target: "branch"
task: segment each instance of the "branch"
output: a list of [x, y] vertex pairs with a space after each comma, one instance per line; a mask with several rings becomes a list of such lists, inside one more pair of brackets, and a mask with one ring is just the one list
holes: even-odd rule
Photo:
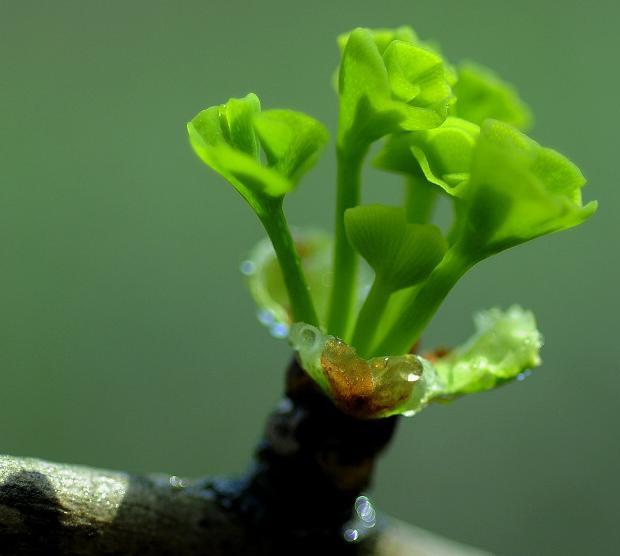
[[93, 469], [85, 467], [51, 463], [35, 459], [0, 456], [0, 554], [93, 555], [98, 554], [153, 555], [176, 554], [223, 554], [223, 543], [235, 538], [239, 527], [213, 500], [166, 476], [139, 477], [123, 473]]
[[474, 551], [379, 516], [363, 493], [371, 483], [376, 460], [393, 437], [398, 418], [362, 420], [342, 413], [320, 390], [294, 359], [286, 372], [285, 396], [270, 415], [248, 472], [239, 478], [184, 480], [166, 475], [142, 476], [0, 455], [0, 556], [93, 556], [97, 555], [150, 556], [238, 555], [259, 556], [337, 554], [344, 556], [433, 556], [482, 555]]
[[[202, 480], [193, 482], [166, 475], [139, 476], [79, 466], [51, 463], [37, 459], [0, 456], [0, 555], [92, 556], [107, 554], [140, 555], [144, 556], [245, 554], [248, 531], [238, 517], [222, 508]], [[418, 529], [390, 520], [371, 551], [374, 556], [422, 555], [445, 556], [483, 556], [482, 552], [461, 546]], [[268, 547], [257, 543], [255, 554], [269, 554]]]

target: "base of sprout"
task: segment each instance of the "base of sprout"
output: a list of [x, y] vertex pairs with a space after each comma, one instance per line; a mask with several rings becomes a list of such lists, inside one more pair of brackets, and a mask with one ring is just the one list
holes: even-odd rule
[[413, 415], [422, 410], [434, 396], [439, 388], [437, 376], [431, 364], [420, 356], [411, 354], [394, 356], [384, 356], [365, 359], [357, 354], [355, 349], [336, 337], [325, 334], [315, 327], [304, 323], [296, 323], [291, 327], [289, 341], [298, 354], [302, 367], [343, 412], [361, 418], [376, 418], [399, 414]]

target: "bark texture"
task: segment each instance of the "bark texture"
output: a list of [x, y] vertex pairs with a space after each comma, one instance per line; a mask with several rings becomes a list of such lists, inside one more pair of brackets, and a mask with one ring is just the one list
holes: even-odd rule
[[288, 369], [285, 396], [268, 420], [264, 437], [257, 447], [255, 460], [243, 477], [232, 479], [202, 479], [191, 481], [165, 475], [142, 476], [0, 455], [0, 556], [38, 555], [55, 556], [135, 555], [152, 556], [245, 555], [254, 556], [288, 554], [302, 555], [337, 554], [356, 556], [457, 556], [483, 556], [482, 552], [456, 544], [404, 524], [380, 517], [363, 493], [370, 483], [376, 458], [391, 439], [397, 422], [395, 418], [365, 421], [342, 414], [318, 389], [294, 361]]

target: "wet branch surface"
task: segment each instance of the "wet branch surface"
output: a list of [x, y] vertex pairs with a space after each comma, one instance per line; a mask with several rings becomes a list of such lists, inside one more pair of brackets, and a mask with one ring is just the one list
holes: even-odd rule
[[362, 495], [370, 484], [376, 459], [392, 438], [398, 419], [362, 420], [344, 415], [321, 393], [294, 361], [288, 369], [285, 396], [268, 420], [264, 436], [257, 448], [255, 459], [247, 473], [239, 478], [184, 480], [166, 475], [142, 476], [0, 455], [0, 555], [85, 555], [138, 555], [153, 556], [319, 554], [366, 555], [479, 555], [484, 554], [398, 522], [378, 516], [368, 499]]

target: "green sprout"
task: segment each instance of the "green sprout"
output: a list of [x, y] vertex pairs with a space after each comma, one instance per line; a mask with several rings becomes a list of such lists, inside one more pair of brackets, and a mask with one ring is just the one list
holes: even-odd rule
[[[320, 151], [329, 138], [323, 125], [305, 114], [287, 110], [274, 110], [261, 112], [260, 101], [256, 95], [250, 94], [242, 99], [230, 99], [226, 104], [209, 108], [199, 113], [188, 125], [188, 129], [191, 145], [202, 160], [231, 183], [257, 214], [273, 245], [281, 268], [295, 319], [318, 325], [318, 320], [305, 278], [282, 207], [285, 194], [294, 189], [302, 175], [314, 164]], [[262, 147], [267, 163], [262, 163], [260, 147]]]
[[[453, 351], [422, 356], [414, 352], [419, 339], [445, 298], [463, 275], [482, 260], [534, 238], [576, 226], [596, 212], [596, 201], [583, 205], [580, 191], [586, 181], [578, 168], [558, 152], [542, 146], [524, 134], [533, 116], [514, 88], [487, 69], [472, 63], [453, 66], [432, 45], [421, 41], [410, 27], [391, 29], [356, 29], [337, 38], [342, 57], [337, 73], [339, 113], [336, 141], [336, 215], [333, 240], [324, 233], [290, 232], [283, 210], [283, 201], [317, 159], [329, 136], [324, 126], [308, 115], [288, 110], [262, 110], [255, 94], [201, 111], [187, 126], [192, 147], [202, 160], [231, 183], [258, 216], [271, 243], [260, 243], [243, 267], [262, 319], [276, 336], [287, 336], [305, 370], [343, 411], [365, 418], [417, 413], [429, 404], [492, 388], [517, 378], [539, 364], [542, 340], [532, 313], [515, 306], [505, 311], [493, 309], [476, 316], [476, 334]], [[362, 170], [372, 144], [382, 143], [372, 163], [380, 170], [403, 176], [403, 206], [360, 205]], [[433, 224], [434, 209], [440, 196], [451, 202], [453, 219], [446, 231]]]

